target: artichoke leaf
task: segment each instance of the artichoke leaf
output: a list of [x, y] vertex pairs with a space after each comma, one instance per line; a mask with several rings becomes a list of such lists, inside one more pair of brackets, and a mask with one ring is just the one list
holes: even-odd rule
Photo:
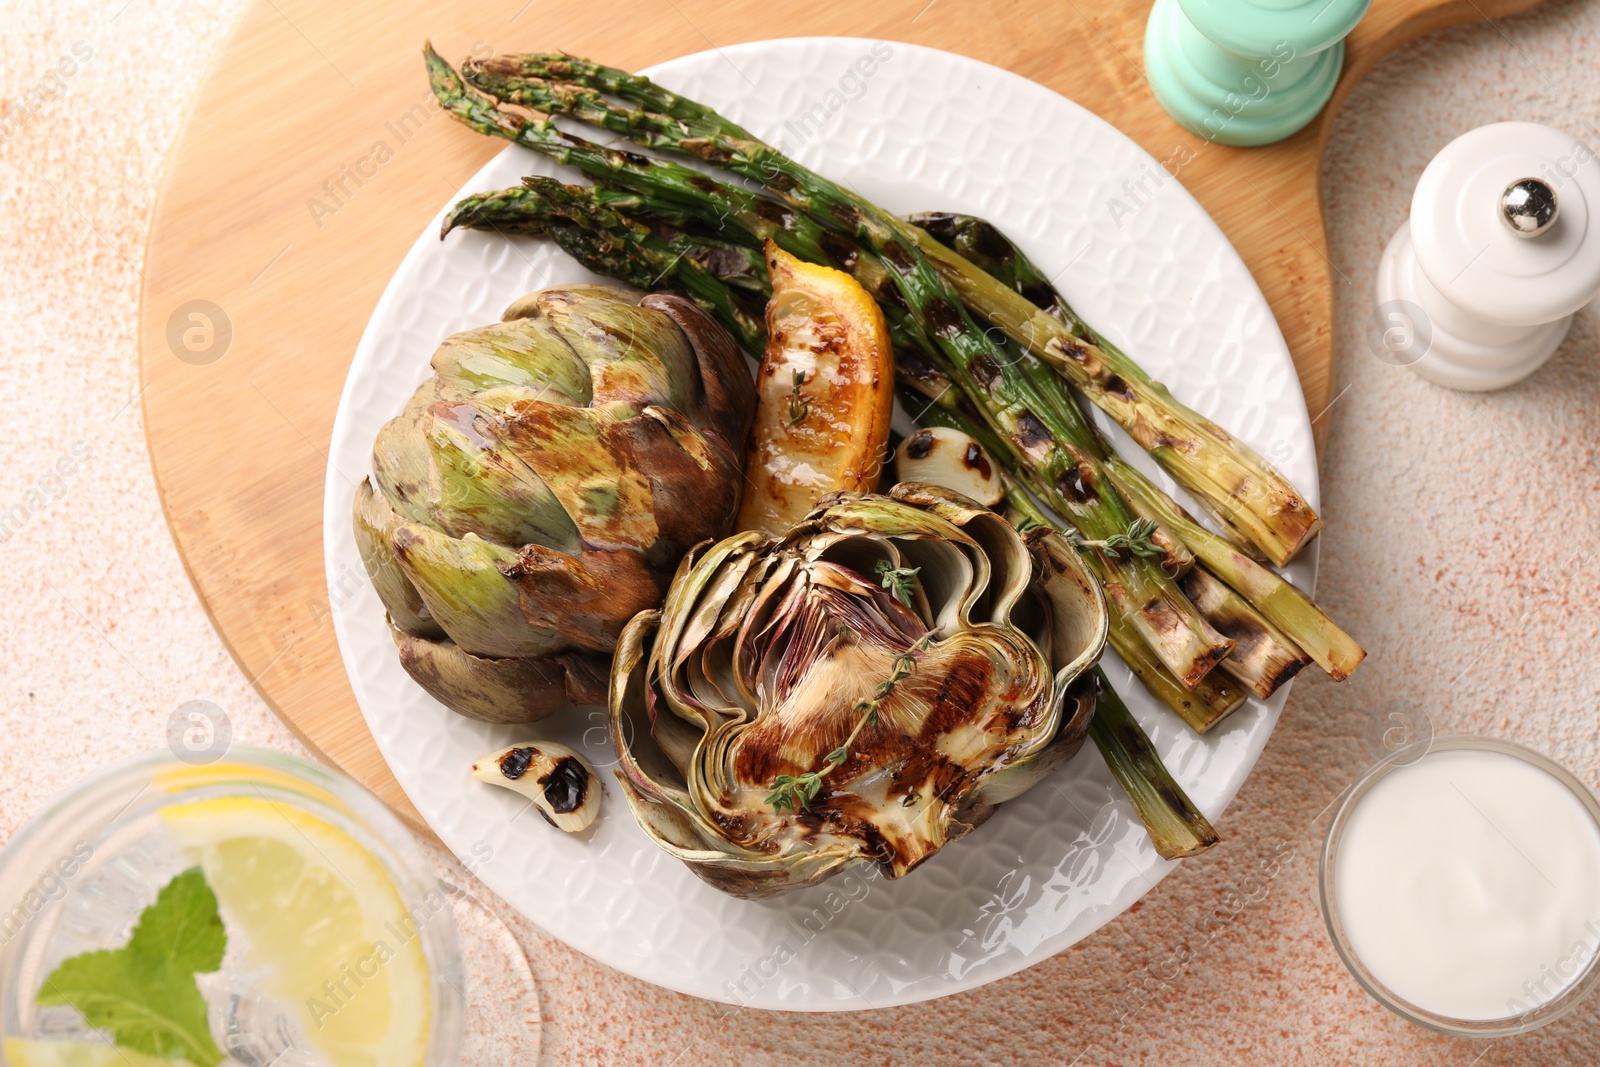
[[1059, 724], [1048, 744], [1034, 751], [1028, 758], [1014, 760], [985, 777], [968, 799], [969, 806], [992, 807], [1019, 796], [1067, 763], [1083, 747], [1096, 706], [1096, 693], [1092, 677], [1079, 678], [1064, 695], [1058, 716]]
[[533, 628], [562, 634], [568, 645], [595, 651], [611, 651], [623, 627], [635, 614], [660, 602], [662, 591], [654, 574], [637, 553], [624, 550], [588, 550], [574, 556], [536, 544], [526, 544], [507, 562], [502, 559], [500, 571], [516, 588], [521, 614]]
[[661, 617], [661, 611], [651, 610], [637, 614], [622, 631], [614, 654], [610, 678], [608, 703], [613, 712], [608, 721], [613, 747], [619, 758], [617, 776], [645, 792], [655, 801], [666, 802], [669, 794], [687, 802], [685, 764], [671, 759], [655, 738], [654, 729], [658, 702], [650, 692], [649, 663]]
[[708, 529], [728, 529], [738, 508], [743, 471], [737, 455], [714, 431], [703, 432], [678, 413], [650, 405], [636, 416], [610, 426], [610, 439], [627, 466], [640, 474], [649, 486], [650, 506], [657, 527], [658, 541], [645, 552], [652, 565], [665, 569], [675, 566], [688, 548], [704, 538]]
[[[651, 812], [664, 826], [675, 827], [683, 818], [691, 819], [695, 810], [689, 787], [696, 731], [672, 715], [662, 715], [649, 659], [661, 617], [660, 611], [640, 612], [624, 630], [618, 642], [610, 682], [611, 706], [628, 708], [627, 713], [609, 719], [614, 750], [620, 754], [616, 774], [638, 816], [640, 800], [668, 810]], [[673, 839], [692, 842], [694, 834], [676, 833]], [[711, 847], [708, 840], [700, 842], [702, 847]]]
[[646, 549], [654, 545], [660, 535], [648, 478], [628, 462], [628, 451], [614, 424], [638, 415], [637, 410], [621, 402], [583, 409], [533, 400], [512, 402], [504, 412], [498, 434], [508, 449], [538, 475], [570, 515], [584, 544], [592, 547]]
[[750, 568], [744, 569], [739, 581], [715, 615], [715, 629], [697, 642], [704, 651], [697, 657], [690, 657], [685, 663], [690, 691], [702, 704], [717, 709], [719, 713], [745, 718], [747, 708], [756, 706], [758, 700], [736, 668], [737, 642], [742, 623], [754, 606], [764, 575], [771, 569], [770, 562], [757, 557]]
[[465, 651], [483, 657], [535, 656], [559, 652], [569, 647], [561, 633], [532, 626], [522, 612], [518, 590], [500, 569], [517, 564], [517, 553], [470, 535], [459, 540], [420, 524], [403, 522], [396, 526], [391, 541], [398, 566], [417, 590], [430, 615], [451, 639]]
[[433, 463], [433, 525], [454, 537], [471, 533], [501, 544], [535, 543], [566, 552], [579, 552], [581, 545], [576, 524], [546, 484], [522, 459], [505, 447], [496, 435], [494, 422], [475, 401], [433, 404], [422, 420]]
[[449, 640], [430, 640], [390, 626], [404, 669], [431, 695], [463, 715], [491, 723], [511, 724], [535, 722], [570, 704], [604, 704], [605, 698], [604, 682], [608, 665], [603, 657], [578, 653], [563, 653], [547, 657], [490, 658], [473, 656]]
[[393, 625], [411, 634], [431, 638], [444, 637], [444, 632], [432, 617], [417, 591], [398, 564], [391, 547], [391, 539], [395, 526], [402, 520], [396, 515], [385, 497], [374, 491], [370, 478], [365, 480], [357, 487], [353, 512], [354, 533], [365, 571], [372, 583]]
[[[695, 303], [675, 293], [652, 293], [641, 300], [641, 307], [665, 314], [675, 322], [688, 340], [698, 365], [704, 421], [718, 433], [724, 443], [742, 460], [745, 442], [755, 417], [757, 405], [757, 390], [744, 355], [729, 333]], [[692, 416], [691, 406], [680, 406], [680, 410]]]
[[770, 854], [732, 848], [721, 839], [703, 832], [702, 825], [692, 813], [668, 804], [654, 802], [639, 794], [631, 779], [622, 780], [622, 791], [637, 822], [664, 851], [688, 865], [692, 872], [716, 888], [732, 895], [749, 899], [760, 899], [820, 883], [858, 861], [848, 848], [838, 845], [807, 852]]
[[534, 294], [538, 299], [526, 307], [520, 301], [508, 310], [546, 319], [585, 364], [593, 384], [592, 407], [621, 401], [638, 409], [654, 404], [666, 405], [699, 395], [693, 356], [688, 341], [673, 320], [640, 306], [640, 295], [609, 286], [570, 286]]
[[372, 455], [372, 478], [395, 512], [411, 521], [432, 525], [434, 516], [432, 463], [425, 436], [419, 428], [427, 409], [437, 398], [432, 380], [415, 393], [404, 412], [382, 425], [375, 440]]
[[[759, 562], [754, 550], [766, 539], [761, 534], [753, 532], [732, 536], [690, 557], [696, 564], [681, 572], [669, 591], [664, 609], [668, 628], [665, 639], [684, 653], [662, 663], [667, 704], [674, 713], [702, 721], [710, 714], [736, 714], [732, 705], [711, 706], [703, 699], [714, 694], [695, 694], [693, 685], [684, 681], [693, 649], [704, 646], [725, 628], [730, 613], [725, 609], [751, 568]], [[717, 692], [716, 696], [725, 699], [728, 694]]]
[[444, 340], [431, 360], [441, 399], [462, 400], [492, 395], [503, 405], [515, 398], [535, 399], [572, 406], [588, 406], [594, 394], [587, 366], [564, 338], [548, 323], [538, 319], [519, 319], [456, 333]]
[[1051, 608], [1051, 655], [1058, 664], [1058, 681], [1063, 684], [1092, 666], [1098, 659], [1097, 649], [1103, 646], [1108, 631], [1108, 618], [1099, 584], [1091, 574], [1079, 551], [1054, 529], [1036, 528], [1024, 536], [1034, 563], [1034, 574]]
[[973, 500], [946, 488], [924, 483], [900, 483], [890, 491], [891, 498], [925, 507], [959, 527], [981, 547], [981, 557], [992, 569], [984, 590], [985, 595], [969, 608], [967, 619], [985, 618], [996, 623], [1006, 622], [1034, 578], [1033, 570], [1025, 556], [1016, 551], [1022, 535], [996, 513]]

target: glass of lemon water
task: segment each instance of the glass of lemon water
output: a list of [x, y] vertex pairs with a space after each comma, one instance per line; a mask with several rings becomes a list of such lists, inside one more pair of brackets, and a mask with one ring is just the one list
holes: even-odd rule
[[193, 765], [163, 751], [122, 761], [69, 790], [19, 831], [0, 855], [0, 1054], [11, 1067], [217, 1067], [430, 1067], [455, 1063], [461, 1042], [464, 983], [450, 902], [401, 823], [372, 795], [342, 776], [280, 753], [235, 747], [210, 765]]

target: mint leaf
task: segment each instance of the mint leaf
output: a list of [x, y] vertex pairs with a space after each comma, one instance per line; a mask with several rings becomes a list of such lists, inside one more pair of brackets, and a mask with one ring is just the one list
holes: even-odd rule
[[118, 1046], [153, 1056], [187, 1059], [199, 1067], [212, 1067], [222, 1059], [209, 1033], [206, 1004], [191, 974], [123, 949], [82, 954], [64, 961], [47, 980], [37, 999], [40, 1004], [72, 1004], [91, 1026], [111, 1031]]
[[199, 867], [183, 871], [162, 889], [155, 903], [143, 912], [126, 949], [136, 954], [170, 961], [176, 968], [193, 972], [213, 972], [221, 966], [226, 944], [226, 933], [219, 913], [218, 902]]
[[161, 890], [155, 903], [144, 910], [125, 948], [84, 953], [64, 960], [45, 981], [36, 998], [40, 1006], [71, 1005], [81, 1013], [89, 1025], [110, 1031], [119, 1046], [151, 1056], [186, 1059], [198, 1067], [216, 1067], [224, 1057], [211, 1038], [206, 1005], [193, 976], [220, 968], [227, 941], [215, 897], [198, 867], [179, 874]]

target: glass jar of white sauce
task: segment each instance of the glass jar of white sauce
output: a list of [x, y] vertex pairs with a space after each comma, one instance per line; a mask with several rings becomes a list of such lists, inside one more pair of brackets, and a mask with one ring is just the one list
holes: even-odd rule
[[1600, 807], [1582, 783], [1555, 763], [1522, 746], [1486, 738], [1452, 736], [1400, 750], [1371, 769], [1357, 782], [1330, 824], [1321, 859], [1320, 886], [1324, 915], [1335, 947], [1359, 984], [1402, 1017], [1450, 1034], [1481, 1037], [1522, 1032], [1560, 1018], [1600, 984]]

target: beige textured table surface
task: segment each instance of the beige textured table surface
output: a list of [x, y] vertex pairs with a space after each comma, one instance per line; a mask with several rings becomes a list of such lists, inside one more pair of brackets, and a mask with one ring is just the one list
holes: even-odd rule
[[[545, 1064], [1245, 1063], [1502, 1065], [1600, 1062], [1600, 999], [1545, 1031], [1497, 1042], [1451, 1040], [1403, 1023], [1367, 998], [1339, 965], [1323, 929], [1314, 889], [1315, 858], [1332, 800], [1380, 751], [1389, 712], [1430, 716], [1437, 729], [1507, 736], [1548, 752], [1600, 788], [1600, 580], [1592, 530], [1600, 518], [1595, 432], [1600, 423], [1599, 312], [1584, 311], [1552, 363], [1524, 385], [1483, 397], [1447, 393], [1370, 356], [1362, 340], [1377, 255], [1406, 212], [1413, 183], [1433, 153], [1472, 126], [1515, 117], [1553, 124], [1600, 144], [1600, 1], [1561, 0], [1525, 17], [1441, 33], [1393, 56], [1353, 96], [1337, 126], [1324, 175], [1336, 279], [1340, 361], [1324, 480], [1323, 601], [1374, 654], [1351, 684], [1301, 680], [1265, 755], [1220, 824], [1226, 843], [1157, 886], [1139, 905], [1082, 944], [1009, 980], [927, 1005], [844, 1017], [730, 1012], [617, 975], [521, 923], [517, 927], [539, 980]], [[210, 631], [165, 530], [139, 426], [134, 320], [145, 236], [164, 161], [205, 64], [224, 37], [239, 0], [3, 1], [0, 16], [0, 513], [12, 516], [0, 529], [0, 840], [79, 776], [122, 754], [162, 746], [170, 713], [186, 700], [208, 699], [227, 711], [236, 742], [296, 749]], [[1291, 856], [1250, 900], [1236, 889], [1272, 855]]]

